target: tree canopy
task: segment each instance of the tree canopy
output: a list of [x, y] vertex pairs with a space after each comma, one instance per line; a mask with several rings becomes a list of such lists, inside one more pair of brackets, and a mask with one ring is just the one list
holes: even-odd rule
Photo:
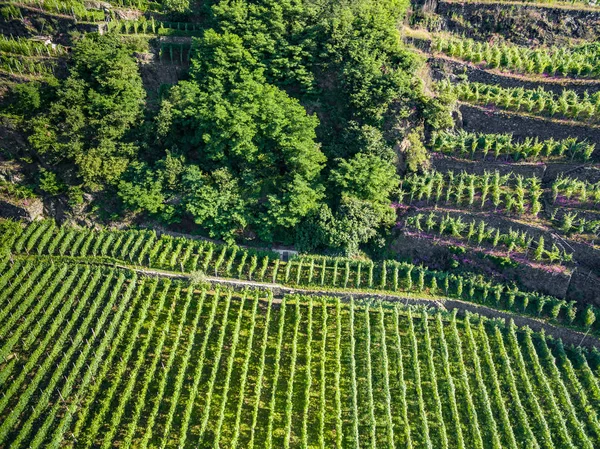
[[142, 120], [145, 94], [137, 65], [130, 55], [130, 51], [116, 36], [89, 34], [78, 42], [73, 51], [73, 62], [69, 77], [57, 87], [55, 100], [50, 103], [47, 113], [33, 120], [30, 143], [46, 164], [56, 166], [72, 163], [75, 169], [72, 175], [88, 186], [95, 187], [116, 182], [137, 153], [137, 146], [125, 138], [128, 131]]
[[[11, 112], [27, 116], [29, 144], [42, 167], [37, 176], [38, 190], [52, 196], [72, 192], [81, 203], [84, 191], [101, 191], [118, 201], [110, 214], [127, 213], [144, 220], [145, 215], [169, 223], [193, 220], [206, 235], [230, 241], [245, 239], [294, 244], [301, 249], [315, 249], [352, 254], [369, 245], [379, 245], [395, 221], [392, 204], [403, 172], [426, 169], [429, 157], [421, 142], [428, 129], [447, 126], [452, 98], [431, 98], [416, 75], [420, 59], [402, 43], [397, 27], [409, 3], [404, 0], [358, 0], [337, 2], [316, 0], [210, 0], [201, 4], [184, 0], [161, 1], [162, 13], [194, 23], [190, 63], [180, 81], [158, 89], [141, 76], [135, 40], [116, 34], [88, 34], [76, 41], [69, 59], [69, 73], [65, 78], [13, 88], [10, 98]], [[151, 101], [146, 102], [146, 90], [152, 86]]]
[[[254, 58], [243, 46], [240, 37], [229, 33], [221, 34], [210, 30], [195, 42], [195, 55], [190, 71], [190, 80], [173, 87], [159, 115], [165, 145], [183, 155], [189, 165], [183, 179], [183, 207], [200, 224], [207, 225], [214, 237], [228, 237], [248, 226], [263, 239], [271, 240], [276, 232], [291, 228], [304, 216], [317, 207], [323, 196], [323, 189], [318, 177], [325, 161], [316, 139], [317, 117], [308, 115], [297, 99], [291, 98], [286, 92], [266, 81], [263, 71]], [[224, 219], [219, 217], [233, 205], [240, 206], [239, 210]]]

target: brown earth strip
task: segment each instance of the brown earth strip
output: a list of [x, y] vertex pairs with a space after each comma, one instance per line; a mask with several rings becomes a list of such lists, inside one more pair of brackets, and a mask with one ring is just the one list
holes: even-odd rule
[[446, 20], [443, 28], [454, 33], [477, 39], [488, 39], [499, 33], [512, 42], [524, 45], [539, 44], [562, 44], [581, 39], [592, 42], [600, 40], [600, 10], [585, 8], [585, 5], [576, 5], [576, 9], [561, 7], [546, 7], [533, 4], [515, 4], [500, 2], [494, 3], [467, 1], [469, 2], [440, 1], [435, 11]]
[[579, 95], [583, 95], [586, 91], [591, 95], [600, 91], [600, 80], [590, 79], [584, 79], [566, 78], [520, 75], [494, 70], [486, 69], [467, 62], [461, 61], [440, 55], [430, 57], [428, 62], [432, 71], [432, 75], [435, 80], [440, 80], [446, 78], [448, 74], [455, 76], [465, 74], [470, 82], [475, 82], [493, 85], [497, 85], [503, 88], [516, 88], [520, 87], [533, 90], [540, 87], [547, 91], [560, 95], [566, 89], [575, 91]]
[[523, 139], [527, 137], [537, 137], [541, 139], [565, 139], [571, 137], [575, 137], [581, 140], [586, 140], [600, 147], [600, 127], [572, 122], [535, 117], [499, 109], [488, 108], [459, 102], [459, 108], [462, 118], [462, 126], [466, 131], [488, 133], [511, 133], [518, 139]]

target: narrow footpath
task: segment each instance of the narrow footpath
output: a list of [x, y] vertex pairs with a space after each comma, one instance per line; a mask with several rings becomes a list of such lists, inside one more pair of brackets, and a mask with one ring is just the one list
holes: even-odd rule
[[[600, 340], [594, 336], [565, 327], [557, 326], [539, 319], [502, 311], [481, 305], [454, 299], [445, 299], [441, 300], [385, 294], [374, 292], [346, 292], [301, 288], [295, 288], [284, 286], [280, 284], [230, 279], [221, 278], [212, 276], [205, 276], [204, 280], [209, 283], [227, 286], [236, 289], [249, 288], [272, 291], [275, 303], [281, 302], [284, 295], [295, 294], [307, 294], [315, 296], [323, 296], [338, 297], [345, 301], [349, 301], [351, 297], [358, 299], [374, 299], [411, 305], [433, 307], [447, 311], [456, 309], [461, 316], [467, 313], [477, 314], [490, 318], [501, 319], [508, 325], [511, 320], [519, 327], [528, 327], [537, 332], [543, 331], [550, 336], [562, 339], [565, 344], [569, 345], [600, 348]], [[133, 267], [117, 264], [112, 266], [123, 269], [134, 271], [139, 274], [150, 276], [166, 277], [186, 280], [190, 280], [191, 275], [184, 273], [173, 273], [159, 270]]]

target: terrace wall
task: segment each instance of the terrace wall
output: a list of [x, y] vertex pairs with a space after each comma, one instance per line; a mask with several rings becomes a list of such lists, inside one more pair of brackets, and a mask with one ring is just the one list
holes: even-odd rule
[[[546, 164], [545, 176], [544, 177], [543, 182], [550, 182], [552, 181], [562, 174], [563, 175], [582, 180], [585, 180], [591, 183], [595, 183], [600, 181], [600, 169], [597, 163], [594, 165], [578, 163], [570, 163], [566, 162], [562, 163], [556, 162]], [[600, 148], [599, 148], [594, 151], [595, 160], [599, 158]]]
[[434, 153], [431, 158], [432, 167], [441, 172], [446, 172], [451, 170], [457, 173], [464, 171], [475, 174], [481, 175], [485, 172], [493, 172], [497, 170], [501, 175], [514, 174], [519, 174], [525, 177], [530, 177], [535, 176], [543, 179], [546, 169], [546, 165], [542, 163], [526, 163], [518, 164], [500, 161], [494, 161], [492, 157], [488, 157], [485, 161], [479, 160], [465, 160], [457, 159], [443, 155], [444, 154]]
[[583, 124], [570, 124], [563, 122], [553, 121], [549, 119], [525, 116], [520, 114], [498, 109], [490, 109], [464, 103], [461, 103], [459, 107], [462, 118], [462, 126], [465, 130], [473, 132], [496, 133], [512, 133], [516, 138], [537, 137], [541, 139], [565, 139], [569, 137], [575, 137], [581, 140], [587, 140], [600, 148], [600, 128], [587, 126]]
[[9, 20], [0, 17], [0, 33], [6, 36], [21, 37], [32, 37], [40, 34], [45, 35], [52, 35], [55, 43], [65, 44], [69, 44], [69, 38], [68, 33], [72, 31], [77, 31], [81, 33], [100, 32], [100, 24], [81, 23], [70, 17], [46, 12], [31, 8], [21, 6], [22, 13], [26, 20], [15, 19]]
[[38, 199], [23, 200], [21, 204], [18, 204], [0, 199], [0, 216], [3, 217], [16, 219], [18, 220], [33, 221], [42, 216], [43, 212], [43, 203]]
[[[570, 283], [570, 274], [560, 273], [550, 273], [522, 264], [513, 269], [503, 269], [501, 273], [495, 269], [493, 263], [482, 259], [473, 257], [469, 259], [469, 270], [480, 273], [490, 278], [495, 277], [498, 282], [514, 281], [532, 291], [536, 291], [561, 298], [567, 298], [567, 290]], [[392, 243], [392, 249], [402, 255], [409, 257], [416, 263], [422, 262], [432, 268], [448, 269], [445, 265], [451, 260], [451, 254], [445, 246], [435, 244], [432, 240], [401, 235]]]
[[571, 278], [568, 289], [567, 296], [570, 299], [575, 300], [579, 303], [591, 304], [596, 306], [600, 306], [600, 279], [592, 271], [584, 270], [579, 270], [574, 272]]
[[488, 39], [495, 34], [501, 34], [511, 41], [522, 44], [535, 43], [556, 44], [564, 42], [570, 39], [584, 39], [590, 41], [600, 40], [600, 11], [580, 10], [572, 8], [550, 7], [520, 4], [494, 3], [456, 2], [440, 1], [437, 7], [437, 13], [446, 19], [445, 28], [455, 33], [478, 39]]
[[540, 87], [547, 91], [560, 95], [564, 89], [572, 90], [581, 95], [586, 91], [590, 94], [600, 91], [600, 81], [596, 80], [575, 79], [563, 78], [554, 78], [550, 77], [537, 79], [533, 79], [518, 75], [504, 74], [483, 69], [471, 64], [444, 57], [431, 57], [428, 62], [432, 72], [432, 77], [436, 80], [440, 80], [445, 78], [449, 75], [460, 75], [465, 74], [470, 82], [476, 82], [493, 85], [498, 85], [504, 88], [515, 88], [522, 87], [526, 89], [536, 89]]
[[[600, 307], [600, 284], [593, 283], [587, 275], [589, 273], [600, 273], [600, 251], [588, 244], [560, 237], [556, 232], [528, 224], [524, 221], [516, 221], [504, 216], [492, 212], [468, 213], [457, 210], [440, 210], [440, 214], [447, 214], [456, 218], [461, 217], [467, 223], [473, 220], [484, 220], [488, 225], [498, 229], [505, 234], [511, 229], [516, 231], [527, 232], [537, 242], [540, 236], [543, 236], [547, 245], [554, 243], [559, 247], [573, 253], [575, 263], [574, 267], [579, 276], [569, 288], [569, 281], [565, 280], [566, 284], [562, 288], [569, 299], [581, 299], [587, 302], [598, 301]], [[450, 254], [446, 248], [434, 244], [430, 240], [414, 238], [403, 236], [404, 239], [410, 239], [411, 244], [397, 246], [402, 253], [431, 264], [427, 259], [420, 259], [423, 257], [428, 258], [432, 261], [438, 261], [440, 269], [448, 269], [445, 265], [449, 260]], [[550, 279], [552, 289], [556, 288], [554, 282], [556, 275], [544, 272], [533, 267], [528, 267], [525, 273], [527, 278], [538, 278], [533, 280], [527, 279], [527, 286], [540, 284], [539, 289], [543, 292], [545, 280]], [[426, 216], [429, 209], [415, 209], [408, 212], [406, 216], [415, 215], [420, 212]], [[508, 271], [501, 272], [516, 281], [519, 277], [520, 273]], [[586, 279], [580, 279], [582, 273], [586, 273]], [[494, 266], [486, 264], [487, 269]], [[415, 250], [411, 249], [413, 243]], [[505, 248], [499, 247], [501, 251]]]

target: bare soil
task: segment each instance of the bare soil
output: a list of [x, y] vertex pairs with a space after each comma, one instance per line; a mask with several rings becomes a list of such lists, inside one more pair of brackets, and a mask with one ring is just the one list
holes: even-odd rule
[[437, 6], [436, 12], [446, 19], [445, 29], [456, 34], [478, 39], [488, 39], [497, 34], [501, 34], [507, 39], [516, 43], [524, 45], [547, 44], [547, 45], [568, 43], [574, 40], [586, 40], [592, 42], [600, 39], [600, 10], [586, 9], [583, 4], [580, 9], [572, 9], [561, 7], [548, 7], [531, 4], [490, 3], [469, 1], [469, 2], [440, 1]]
[[600, 148], [600, 127], [570, 122], [554, 120], [538, 117], [529, 116], [513, 112], [477, 106], [465, 103], [460, 103], [459, 107], [462, 118], [462, 127], [466, 130], [471, 132], [494, 133], [512, 133], [516, 138], [521, 139], [528, 137], [537, 137], [544, 140], [549, 138], [562, 139], [573, 137], [593, 143]]

